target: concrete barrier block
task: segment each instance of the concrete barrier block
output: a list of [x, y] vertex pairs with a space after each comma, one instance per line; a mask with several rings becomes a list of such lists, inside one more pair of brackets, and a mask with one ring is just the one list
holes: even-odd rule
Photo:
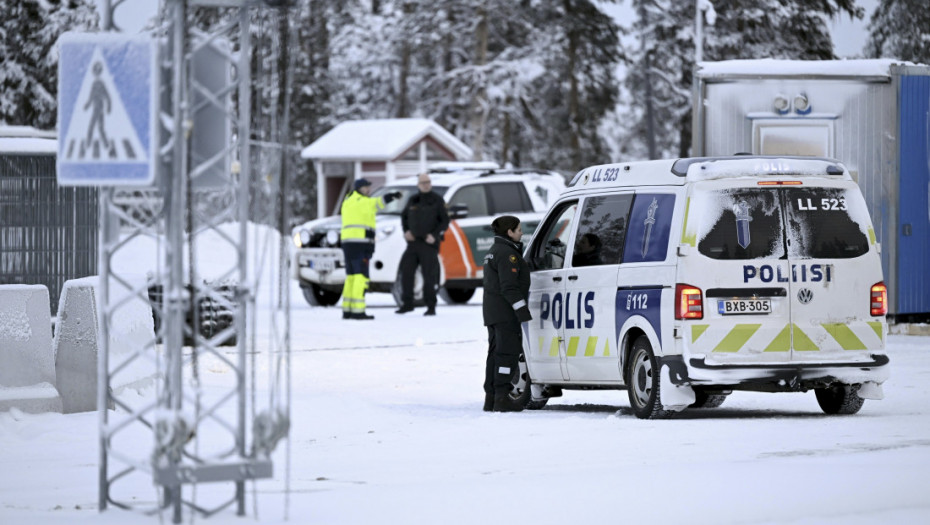
[[0, 385], [8, 387], [21, 387], [44, 383], [55, 384], [55, 372], [52, 348], [51, 317], [49, 313], [49, 298], [48, 289], [43, 285], [0, 285]]
[[54, 386], [56, 378], [52, 343], [51, 320], [49, 313], [49, 296], [47, 288], [42, 285], [0, 285], [0, 412], [15, 408], [27, 412], [60, 412], [62, 408], [61, 399]]
[[[55, 341], [56, 356], [57, 386], [62, 397], [63, 411], [67, 413], [97, 410], [98, 365], [101, 346], [100, 316], [103, 312], [98, 277], [89, 277], [65, 282], [59, 305], [59, 321]], [[143, 357], [137, 358], [122, 366], [127, 359], [139, 350], [153, 343], [155, 336], [151, 308], [148, 301], [134, 297], [115, 311], [110, 327], [109, 340], [109, 362], [111, 373], [110, 392], [114, 395], [120, 395], [125, 389], [140, 389], [152, 384], [157, 376], [157, 365]]]

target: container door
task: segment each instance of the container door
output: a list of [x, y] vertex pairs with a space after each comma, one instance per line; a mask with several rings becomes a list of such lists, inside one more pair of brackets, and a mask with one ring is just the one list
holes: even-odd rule
[[782, 190], [786, 218], [790, 276], [789, 298], [792, 312], [792, 361], [852, 361], [870, 359], [870, 351], [882, 349], [882, 317], [873, 318], [870, 313], [871, 286], [881, 281], [880, 259], [874, 247], [875, 237], [861, 193], [853, 183], [845, 183], [835, 187], [798, 187]]
[[565, 361], [566, 349], [564, 338], [564, 305], [566, 289], [566, 257], [578, 205], [577, 201], [569, 201], [559, 205], [551, 212], [533, 238], [527, 255], [531, 269], [531, 286], [529, 296], [529, 307], [534, 319], [524, 325], [526, 331], [524, 341], [526, 357], [533, 379], [538, 382], [569, 380], [569, 376]]
[[925, 314], [930, 312], [930, 254], [930, 154], [930, 141], [928, 117], [930, 113], [930, 76], [902, 76], [901, 81], [900, 110], [899, 185], [896, 196], [899, 202], [897, 262], [897, 284], [892, 294], [896, 307], [893, 314]]
[[687, 205], [688, 211], [682, 241], [697, 248], [680, 260], [678, 283], [700, 289], [703, 295], [703, 319], [684, 320], [685, 345], [691, 357], [703, 357], [708, 364], [781, 364], [790, 361], [790, 306], [788, 301], [790, 273], [784, 237], [784, 225], [779, 196], [776, 190], [758, 186], [732, 187], [733, 182], [709, 182], [692, 192]]

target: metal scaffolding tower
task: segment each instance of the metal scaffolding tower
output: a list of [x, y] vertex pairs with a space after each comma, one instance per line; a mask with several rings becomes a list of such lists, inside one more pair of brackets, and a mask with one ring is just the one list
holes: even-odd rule
[[[239, 516], [246, 513], [246, 481], [272, 477], [272, 453], [279, 441], [288, 435], [290, 410], [290, 358], [287, 236], [270, 233], [285, 228], [287, 148], [281, 145], [288, 124], [287, 113], [268, 124], [276, 129], [267, 140], [256, 136], [253, 120], [253, 18], [270, 11], [256, 0], [162, 0], [153, 36], [159, 43], [161, 76], [157, 180], [153, 188], [103, 187], [100, 206], [101, 346], [99, 359], [98, 404], [100, 427], [99, 509], [111, 506], [155, 514], [170, 509], [174, 523], [181, 523], [185, 506], [198, 516], [208, 516], [234, 505]], [[139, 300], [152, 305], [157, 336], [125, 357], [111, 360], [108, 336], [124, 309]], [[147, 366], [156, 380], [154, 396], [111, 389], [121, 373]], [[236, 255], [219, 275], [203, 275], [197, 257], [205, 250], [228, 250]], [[124, 254], [142, 241], [155, 248], [156, 257], [143, 280], [138, 278], [140, 268], [125, 264]], [[155, 498], [140, 498], [127, 480], [140, 475], [156, 483]], [[105, 31], [118, 31], [113, 16], [124, 0], [107, 0], [103, 15]], [[222, 379], [206, 383], [203, 376], [209, 369]], [[256, 372], [267, 367], [267, 383], [259, 383]], [[258, 389], [267, 389], [267, 402], [257, 400]], [[286, 97], [286, 81], [272, 92]], [[276, 53], [287, 47], [278, 34]], [[267, 365], [255, 360], [266, 353]], [[281, 6], [277, 16], [286, 16], [286, 8]], [[264, 207], [254, 202], [259, 194]]]

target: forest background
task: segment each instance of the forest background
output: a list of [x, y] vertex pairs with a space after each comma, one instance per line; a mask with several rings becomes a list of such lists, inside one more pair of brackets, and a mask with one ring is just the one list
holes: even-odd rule
[[[556, 170], [569, 176], [586, 165], [615, 161], [688, 156], [691, 142], [691, 86], [695, 60], [695, 13], [703, 9], [703, 60], [758, 59], [835, 60], [831, 22], [841, 17], [867, 21], [868, 36], [862, 43], [861, 58], [889, 58], [930, 64], [930, 13], [923, 0], [725, 0], [294, 0], [289, 8], [261, 10], [253, 19], [254, 140], [281, 140], [299, 146], [307, 146], [341, 121], [361, 119], [419, 117], [432, 119], [472, 147], [476, 160]], [[101, 25], [96, 0], [0, 0], [0, 124], [56, 129], [57, 39], [63, 31], [96, 31]], [[316, 190], [312, 165], [295, 156], [291, 163], [290, 223], [315, 218]], [[206, 28], [223, 22], [224, 12], [190, 10], [191, 22]], [[280, 115], [286, 103], [290, 114], [288, 130], [276, 128], [280, 121], [262, 116]], [[626, 5], [632, 19], [620, 22], [608, 12], [617, 5]], [[157, 26], [157, 14], [146, 26]], [[875, 5], [868, 14], [862, 4]]]

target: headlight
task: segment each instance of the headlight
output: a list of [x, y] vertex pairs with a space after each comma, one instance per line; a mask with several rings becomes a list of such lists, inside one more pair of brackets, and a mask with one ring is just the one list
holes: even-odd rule
[[396, 225], [389, 225], [391, 226], [380, 227], [376, 229], [376, 242], [381, 241], [393, 234], [396, 229]]
[[300, 229], [295, 235], [295, 244], [299, 247], [304, 247], [310, 244], [311, 238], [311, 233], [305, 229]]
[[339, 230], [329, 230], [326, 234], [326, 243], [330, 246], [337, 246], [339, 242], [340, 234]]

